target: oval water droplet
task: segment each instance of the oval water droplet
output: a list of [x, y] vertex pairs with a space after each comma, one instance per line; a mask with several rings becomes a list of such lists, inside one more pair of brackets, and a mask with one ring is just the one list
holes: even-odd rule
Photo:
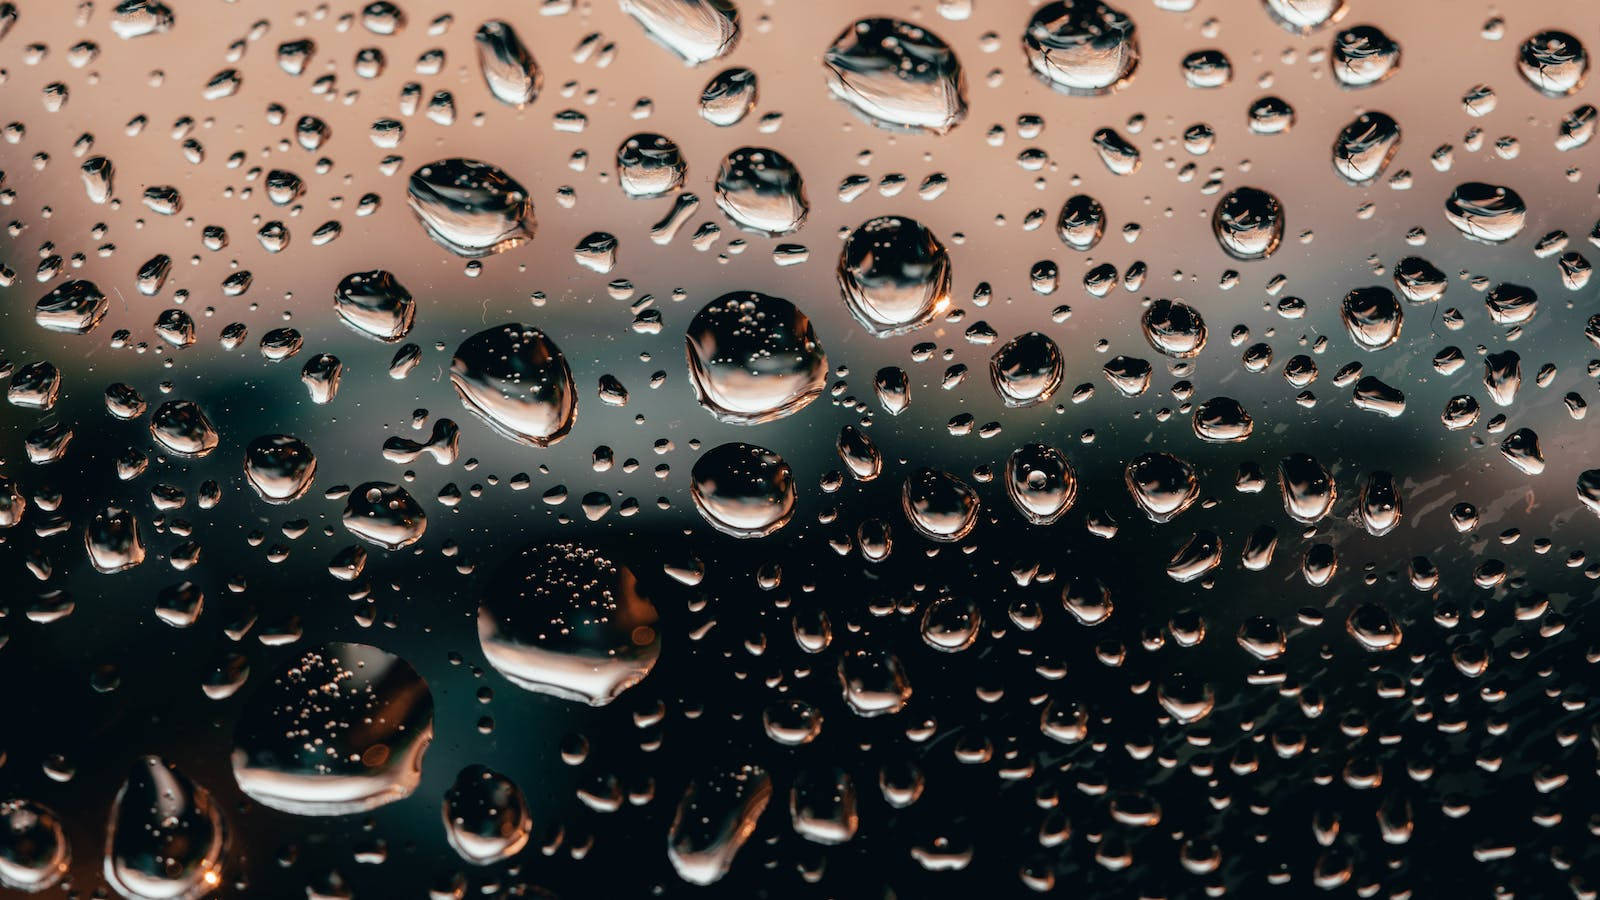
[[336, 287], [334, 296], [335, 310], [341, 321], [359, 333], [390, 343], [403, 339], [414, 324], [416, 304], [409, 291], [387, 270], [351, 273], [342, 279]]
[[504, 252], [532, 239], [535, 231], [534, 205], [527, 191], [503, 171], [487, 163], [461, 158], [447, 158], [421, 166], [409, 179], [407, 198], [410, 209], [432, 239], [441, 246], [462, 257], [477, 258]]
[[620, 0], [621, 9], [636, 20], [654, 41], [672, 52], [689, 65], [698, 65], [725, 55], [734, 49], [740, 34], [738, 11], [732, 0]]
[[1198, 498], [1200, 489], [1196, 472], [1190, 463], [1166, 452], [1153, 452], [1140, 455], [1128, 463], [1125, 470], [1125, 484], [1131, 497], [1151, 521], [1160, 524], [1169, 522], [1188, 508]]
[[963, 70], [953, 50], [942, 39], [920, 26], [891, 17], [862, 18], [844, 29], [823, 54], [830, 92], [876, 125], [943, 134], [962, 121], [967, 112], [966, 85]]
[[422, 758], [433, 736], [433, 701], [427, 684], [405, 660], [373, 646], [351, 643], [329, 643], [300, 653], [250, 696], [235, 728], [231, 764], [237, 783], [246, 796], [270, 808], [295, 815], [334, 816], [367, 811], [409, 797], [420, 783]]
[[1527, 208], [1520, 195], [1508, 187], [1477, 182], [1467, 182], [1457, 186], [1446, 200], [1445, 209], [1447, 220], [1465, 236], [1489, 243], [1501, 243], [1511, 239], [1521, 232], [1525, 224]]
[[691, 496], [702, 517], [717, 530], [737, 538], [765, 537], [783, 527], [793, 515], [797, 497], [791, 469], [777, 453], [754, 445], [732, 442], [709, 449], [695, 462], [691, 474]]
[[744, 230], [771, 237], [791, 233], [801, 228], [810, 209], [800, 173], [788, 158], [771, 149], [746, 147], [731, 152], [723, 161], [715, 185], [715, 200], [719, 208]]
[[513, 322], [481, 331], [465, 340], [458, 348], [451, 362], [451, 382], [464, 406], [501, 435], [527, 446], [546, 447], [566, 437], [575, 423], [578, 395], [565, 357], [553, 341], [536, 327]]
[[661, 652], [656, 609], [630, 569], [587, 546], [562, 542], [530, 545], [501, 565], [486, 588], [476, 619], [480, 645], [491, 666], [519, 688], [596, 706], [608, 704], [649, 674]]
[[296, 437], [278, 434], [258, 436], [246, 448], [244, 467], [246, 480], [262, 499], [273, 504], [285, 504], [303, 496], [310, 486], [316, 473], [317, 461], [310, 447]]
[[828, 373], [826, 356], [807, 316], [787, 300], [751, 291], [730, 292], [707, 304], [691, 321], [685, 337], [691, 384], [698, 402], [718, 419], [737, 424], [759, 424], [799, 412], [825, 390]]
[[510, 24], [500, 20], [489, 20], [476, 31], [475, 40], [481, 73], [491, 93], [502, 103], [519, 108], [535, 100], [542, 86], [542, 72], [531, 54]]
[[227, 833], [221, 811], [209, 792], [156, 756], [140, 757], [112, 803], [103, 874], [120, 895], [135, 900], [196, 900], [214, 891], [221, 882]]
[[1073, 95], [1095, 95], [1109, 93], [1123, 86], [1133, 75], [1140, 58], [1135, 23], [1121, 11], [1097, 0], [1057, 0], [1043, 6], [1031, 17], [1023, 36], [1023, 47], [1032, 71], [1055, 89]]
[[1039, 332], [1025, 332], [1002, 345], [991, 358], [989, 366], [992, 385], [1007, 407], [1025, 407], [1049, 401], [1063, 379], [1063, 362], [1060, 349], [1052, 339]]
[[400, 486], [383, 482], [365, 482], [352, 489], [347, 497], [342, 519], [345, 528], [353, 534], [373, 544], [392, 550], [400, 549], [415, 543], [425, 533], [427, 522], [426, 514], [410, 493]]
[[1220, 245], [1232, 257], [1242, 260], [1253, 260], [1267, 257], [1276, 251], [1282, 239], [1286, 223], [1281, 203], [1273, 194], [1251, 187], [1241, 187], [1229, 192], [1219, 201], [1213, 216], [1213, 231]]
[[888, 337], [916, 330], [950, 305], [951, 272], [949, 253], [937, 237], [917, 220], [896, 216], [886, 216], [869, 220], [851, 233], [841, 254], [837, 276], [842, 295], [854, 318], [877, 337]]
[[488, 865], [514, 856], [525, 847], [531, 834], [532, 822], [522, 791], [510, 778], [481, 765], [469, 765], [459, 772], [452, 787], [446, 791], [441, 808], [447, 841], [462, 859], [474, 865]]

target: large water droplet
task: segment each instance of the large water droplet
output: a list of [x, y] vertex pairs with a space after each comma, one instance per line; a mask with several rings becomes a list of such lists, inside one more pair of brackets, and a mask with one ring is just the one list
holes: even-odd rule
[[466, 408], [505, 437], [529, 446], [546, 447], [565, 437], [576, 422], [577, 394], [566, 359], [552, 340], [536, 327], [517, 323], [510, 323], [481, 331], [465, 340], [458, 348], [451, 363], [451, 382]]
[[475, 40], [481, 72], [490, 91], [500, 102], [512, 106], [520, 107], [535, 100], [542, 85], [542, 72], [533, 57], [510, 24], [499, 20], [489, 20], [476, 31]]
[[648, 675], [661, 652], [656, 610], [631, 570], [590, 548], [572, 543], [546, 543], [529, 546], [500, 566], [486, 590], [478, 612], [478, 636], [484, 655], [495, 669], [520, 688], [597, 706], [605, 705]]
[[751, 291], [730, 292], [707, 304], [691, 321], [685, 339], [692, 388], [699, 403], [720, 420], [740, 424], [757, 424], [790, 415], [804, 408], [825, 390], [828, 373], [826, 356], [807, 316], [787, 300]]
[[925, 324], [950, 304], [951, 268], [949, 256], [943, 244], [923, 224], [900, 216], [886, 216], [869, 220], [852, 232], [841, 255], [837, 275], [842, 294], [853, 317], [876, 336], [887, 337], [912, 331]]
[[843, 31], [823, 54], [830, 92], [877, 125], [945, 134], [965, 117], [967, 110], [965, 77], [955, 53], [942, 39], [920, 26], [893, 18], [877, 17], [858, 20]]
[[694, 464], [691, 474], [691, 494], [696, 507], [706, 521], [719, 531], [740, 538], [762, 537], [782, 528], [793, 515], [796, 497], [792, 471], [782, 457], [772, 451], [750, 444], [731, 442], [706, 450]]
[[1368, 182], [1382, 174], [1398, 150], [1401, 134], [1396, 121], [1382, 112], [1369, 112], [1361, 115], [1342, 129], [1333, 146], [1333, 164], [1337, 172], [1349, 182], [1356, 184]]
[[1346, 88], [1363, 88], [1378, 84], [1392, 76], [1400, 68], [1401, 46], [1376, 26], [1359, 25], [1337, 33], [1329, 55], [1333, 72], [1337, 81]]
[[730, 127], [741, 122], [758, 101], [758, 77], [750, 68], [734, 67], [719, 73], [706, 83], [700, 98], [700, 115], [709, 122], [720, 127]]
[[652, 39], [675, 54], [689, 65], [697, 65], [730, 53], [737, 42], [740, 31], [737, 9], [731, 0], [620, 0], [621, 9], [638, 21]]
[[1261, 259], [1271, 255], [1279, 247], [1285, 227], [1285, 219], [1281, 203], [1270, 193], [1252, 187], [1242, 187], [1229, 192], [1219, 201], [1213, 216], [1213, 230], [1222, 248], [1232, 257], [1243, 260]]
[[1158, 523], [1169, 522], [1189, 507], [1199, 496], [1199, 483], [1193, 465], [1167, 452], [1144, 453], [1128, 463], [1125, 470], [1125, 484], [1132, 498], [1151, 521]]
[[648, 198], [661, 196], [681, 188], [687, 171], [687, 164], [678, 145], [670, 139], [658, 134], [641, 133], [630, 136], [617, 149], [618, 183], [629, 197]]
[[693, 884], [708, 885], [721, 879], [731, 868], [739, 851], [754, 831], [772, 793], [772, 781], [767, 772], [759, 767], [747, 765], [718, 771], [711, 775], [695, 779], [687, 787], [679, 803], [667, 836], [668, 859], [680, 877]]
[[427, 519], [425, 512], [408, 491], [397, 485], [381, 482], [366, 482], [355, 487], [348, 495], [342, 517], [345, 528], [353, 534], [373, 544], [392, 550], [400, 549], [415, 543], [426, 531]]
[[1562, 31], [1550, 30], [1539, 32], [1529, 37], [1519, 48], [1517, 64], [1520, 73], [1531, 86], [1549, 96], [1565, 96], [1575, 93], [1583, 85], [1589, 66], [1587, 55], [1582, 43], [1575, 36]]
[[267, 503], [284, 504], [299, 498], [309, 489], [316, 472], [317, 460], [310, 447], [296, 437], [278, 434], [260, 436], [251, 441], [245, 450], [244, 473], [249, 484]]
[[1206, 343], [1208, 332], [1203, 319], [1198, 310], [1182, 302], [1163, 298], [1153, 301], [1141, 315], [1141, 330], [1152, 347], [1165, 355], [1178, 359], [1190, 359], [1199, 355]]
[[1008, 495], [1018, 510], [1029, 523], [1037, 525], [1050, 525], [1071, 509], [1077, 495], [1078, 483], [1075, 471], [1065, 455], [1055, 448], [1044, 444], [1032, 443], [1018, 448], [1006, 459], [1005, 484]]
[[1039, 332], [1025, 332], [1002, 345], [991, 358], [989, 367], [992, 384], [1007, 407], [1025, 407], [1048, 401], [1060, 385], [1063, 377], [1063, 363], [1060, 349], [1052, 339]]
[[1058, 0], [1044, 5], [1031, 17], [1023, 36], [1023, 47], [1032, 71], [1055, 89], [1074, 95], [1094, 95], [1108, 93], [1122, 87], [1132, 77], [1140, 57], [1135, 25], [1123, 12], [1097, 0]]
[[50, 331], [85, 335], [97, 326], [109, 310], [109, 301], [94, 283], [86, 280], [69, 280], [57, 286], [41, 298], [35, 305], [35, 323]]
[[414, 322], [416, 305], [409, 291], [387, 270], [374, 270], [349, 274], [339, 282], [334, 293], [335, 310], [341, 321], [359, 333], [390, 343], [399, 341], [409, 332]]
[[1303, 34], [1308, 34], [1342, 18], [1348, 11], [1344, 0], [1262, 0], [1272, 18], [1287, 30]]
[[460, 257], [476, 258], [504, 252], [532, 239], [535, 229], [534, 206], [526, 190], [503, 171], [487, 163], [461, 158], [448, 158], [424, 165], [410, 176], [407, 197], [411, 210], [433, 240]]
[[767, 236], [778, 236], [796, 231], [804, 224], [809, 208], [802, 179], [798, 170], [790, 160], [779, 152], [766, 148], [744, 147], [731, 152], [723, 161], [715, 185], [715, 200], [719, 208], [741, 228]]
[[104, 868], [106, 880], [122, 895], [133, 900], [195, 900], [216, 890], [221, 881], [227, 833], [222, 814], [211, 794], [158, 757], [142, 756], [117, 794], [111, 811]]
[[945, 543], [959, 541], [969, 535], [977, 523], [981, 503], [976, 491], [962, 480], [947, 472], [929, 468], [921, 468], [906, 477], [901, 489], [901, 503], [904, 514], [917, 532], [927, 539]]
[[52, 809], [26, 799], [12, 799], [0, 803], [0, 886], [28, 893], [42, 892], [57, 884], [67, 872], [71, 861], [70, 846], [61, 822]]
[[240, 788], [252, 799], [270, 808], [297, 815], [324, 816], [345, 815], [369, 810], [408, 797], [420, 783], [422, 758], [433, 736], [433, 700], [427, 685], [409, 664], [397, 656], [365, 644], [331, 643], [303, 652], [249, 698], [236, 727], [231, 766]]
[[211, 453], [219, 444], [219, 435], [204, 411], [194, 402], [186, 400], [169, 400], [160, 405], [152, 415], [149, 425], [150, 434], [165, 450], [177, 456], [185, 458], [201, 458]]
[[1336, 484], [1327, 470], [1311, 456], [1303, 453], [1293, 453], [1281, 458], [1279, 466], [1279, 481], [1286, 512], [1297, 521], [1312, 525], [1328, 514], [1337, 498]]
[[1520, 233], [1525, 224], [1527, 208], [1520, 195], [1508, 187], [1477, 182], [1467, 182], [1457, 186], [1446, 200], [1445, 211], [1448, 221], [1464, 235], [1489, 243], [1500, 243], [1510, 240]]
[[1403, 322], [1403, 309], [1394, 293], [1384, 286], [1371, 286], [1354, 289], [1347, 293], [1341, 305], [1341, 317], [1352, 340], [1362, 350], [1375, 351], [1389, 347], [1399, 339]]
[[532, 823], [522, 791], [510, 778], [480, 765], [469, 765], [459, 772], [454, 784], [444, 795], [442, 813], [447, 841], [466, 862], [476, 865], [488, 865], [514, 856], [526, 846], [531, 832]]

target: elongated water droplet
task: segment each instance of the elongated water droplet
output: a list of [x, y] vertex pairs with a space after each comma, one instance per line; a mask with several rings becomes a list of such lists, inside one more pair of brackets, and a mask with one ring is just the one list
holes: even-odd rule
[[535, 100], [542, 86], [542, 71], [511, 25], [501, 20], [489, 20], [476, 31], [475, 42], [482, 75], [491, 93], [502, 103], [519, 108]]
[[221, 882], [227, 834], [221, 811], [210, 793], [158, 757], [146, 755], [138, 760], [113, 801], [108, 829], [104, 872], [107, 880], [122, 896], [135, 900], [196, 900], [214, 891]]

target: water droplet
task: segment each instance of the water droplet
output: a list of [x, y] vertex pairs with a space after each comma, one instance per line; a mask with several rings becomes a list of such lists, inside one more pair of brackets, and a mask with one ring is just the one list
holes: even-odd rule
[[715, 200], [719, 208], [744, 230], [771, 237], [792, 233], [804, 224], [809, 208], [802, 179], [798, 170], [788, 158], [772, 149], [745, 147], [731, 152], [722, 163], [715, 186]]
[[652, 39], [675, 54], [687, 64], [695, 66], [730, 53], [738, 41], [740, 29], [737, 9], [731, 0], [620, 0], [621, 9], [638, 21]]
[[773, 790], [771, 777], [760, 767], [746, 765], [731, 769], [723, 769], [691, 781], [678, 805], [667, 835], [668, 858], [680, 878], [693, 884], [708, 885], [720, 880], [731, 868], [739, 851], [754, 832]]
[[1193, 465], [1169, 453], [1163, 452], [1152, 452], [1140, 455], [1128, 463], [1125, 470], [1125, 484], [1132, 498], [1151, 521], [1160, 524], [1169, 522], [1188, 508], [1199, 496], [1199, 483]]
[[1459, 185], [1453, 190], [1445, 204], [1446, 219], [1465, 236], [1489, 243], [1501, 243], [1511, 239], [1521, 232], [1525, 224], [1527, 208], [1519, 194], [1507, 187], [1477, 182], [1468, 182]]
[[1353, 342], [1362, 350], [1375, 351], [1389, 347], [1399, 339], [1403, 322], [1403, 310], [1394, 293], [1384, 286], [1355, 288], [1346, 294], [1341, 307], [1342, 319]]
[[1026, 407], [1048, 401], [1060, 385], [1063, 377], [1063, 363], [1060, 349], [1052, 339], [1039, 332], [1025, 332], [1002, 345], [991, 358], [989, 366], [992, 385], [1007, 407]]
[[617, 153], [618, 183], [629, 197], [640, 198], [658, 197], [680, 189], [683, 184], [687, 169], [687, 164], [677, 144], [660, 134], [640, 133], [629, 137], [619, 147]]
[[0, 803], [0, 886], [29, 893], [42, 892], [56, 885], [68, 871], [71, 857], [67, 836], [58, 816], [50, 808], [26, 799], [12, 799]]
[[758, 77], [751, 69], [735, 67], [720, 72], [708, 81], [701, 94], [699, 110], [702, 117], [709, 122], [720, 127], [730, 127], [741, 122], [754, 106], [758, 98]]
[[1109, 93], [1122, 87], [1133, 75], [1140, 57], [1135, 25], [1123, 12], [1096, 0], [1057, 0], [1042, 7], [1031, 17], [1023, 37], [1023, 47], [1032, 71], [1057, 90], [1074, 95], [1095, 95]]
[[870, 219], [851, 233], [841, 255], [837, 276], [845, 302], [855, 319], [878, 338], [906, 333], [922, 326], [950, 304], [951, 262], [944, 245], [924, 226], [915, 220], [894, 215]]
[[503, 171], [487, 163], [461, 158], [449, 158], [424, 165], [410, 177], [407, 198], [411, 210], [433, 240], [460, 257], [477, 258], [504, 252], [532, 239], [535, 229], [534, 206], [526, 190]]
[[533, 57], [510, 24], [499, 20], [489, 20], [476, 31], [475, 40], [481, 72], [490, 91], [500, 102], [510, 106], [520, 107], [535, 100], [542, 86], [542, 72]]
[[339, 282], [334, 293], [335, 310], [341, 321], [359, 333], [390, 343], [403, 339], [413, 326], [416, 305], [411, 295], [392, 273], [383, 269], [349, 274]]
[[392, 550], [404, 548], [418, 541], [426, 530], [427, 516], [408, 491], [400, 486], [383, 482], [366, 482], [355, 487], [348, 495], [342, 517], [345, 528], [353, 534], [373, 544]]
[[763, 537], [783, 527], [793, 515], [796, 502], [796, 493], [791, 468], [777, 453], [750, 444], [731, 442], [706, 450], [694, 464], [691, 474], [691, 495], [697, 509], [709, 524], [721, 532], [739, 538]]
[[444, 795], [442, 814], [448, 843], [467, 862], [476, 865], [488, 865], [514, 856], [526, 846], [531, 832], [532, 823], [522, 791], [510, 778], [480, 765], [469, 765], [459, 772], [453, 785]]
[[309, 446], [296, 437], [278, 434], [258, 436], [246, 447], [244, 471], [247, 481], [262, 499], [271, 504], [285, 504], [303, 496], [310, 486], [316, 473], [317, 460]]
[[133, 900], [195, 900], [214, 891], [221, 880], [227, 835], [221, 811], [209, 792], [156, 756], [140, 757], [112, 803], [104, 869], [107, 881], [122, 895]]
[[720, 420], [738, 424], [759, 424], [799, 412], [824, 391], [828, 373], [826, 355], [805, 314], [787, 300], [751, 291], [727, 293], [703, 307], [690, 323], [685, 340], [692, 387], [699, 403]]
[[493, 668], [522, 689], [597, 706], [608, 704], [649, 674], [661, 652], [656, 609], [630, 569], [590, 548], [570, 543], [543, 543], [527, 547], [501, 565], [486, 589], [478, 613], [478, 634], [482, 650]]
[[1336, 138], [1333, 149], [1333, 165], [1341, 176], [1351, 183], [1360, 184], [1373, 180], [1383, 173], [1398, 150], [1401, 134], [1396, 121], [1382, 112], [1370, 112], [1361, 115], [1345, 127]]
[[1337, 33], [1329, 57], [1336, 80], [1345, 88], [1365, 88], [1379, 83], [1389, 78], [1399, 69], [1402, 47], [1379, 28], [1369, 25], [1359, 25]]
[[1066, 456], [1055, 448], [1044, 444], [1033, 443], [1017, 448], [1007, 459], [1004, 481], [1008, 495], [1018, 510], [1031, 525], [1047, 525], [1053, 523], [1069, 510], [1076, 500], [1078, 485], [1076, 473]]
[[151, 436], [167, 451], [182, 458], [201, 458], [211, 453], [219, 444], [219, 435], [204, 411], [194, 402], [186, 400], [169, 400], [160, 405], [152, 415], [149, 425]]
[[557, 345], [536, 327], [517, 323], [510, 323], [481, 331], [465, 340], [458, 348], [451, 363], [451, 382], [464, 406], [501, 435], [527, 446], [546, 447], [563, 439], [574, 425], [577, 409], [577, 393], [567, 361]]
[[956, 476], [940, 470], [921, 468], [906, 477], [901, 490], [901, 504], [905, 515], [916, 531], [929, 540], [944, 543], [960, 541], [968, 535], [977, 524], [980, 508], [980, 500], [975, 490]]
[[1579, 90], [1585, 81], [1589, 63], [1583, 44], [1574, 36], [1563, 31], [1552, 30], [1534, 33], [1519, 48], [1517, 66], [1524, 79], [1537, 90], [1549, 96], [1568, 96]]
[[964, 119], [967, 109], [965, 77], [955, 53], [942, 39], [920, 26], [892, 18], [876, 17], [857, 20], [843, 31], [823, 54], [830, 92], [872, 122], [882, 126], [944, 134]]
[[1229, 192], [1219, 201], [1213, 216], [1213, 229], [1219, 243], [1230, 256], [1242, 260], [1262, 259], [1277, 251], [1285, 229], [1285, 216], [1279, 200], [1270, 193], [1251, 187], [1241, 187]]
[[406, 661], [373, 646], [352, 643], [330, 643], [304, 652], [255, 691], [246, 704], [235, 729], [232, 768], [240, 789], [253, 800], [275, 810], [304, 816], [337, 816], [367, 811], [409, 797], [420, 783], [422, 758], [433, 736], [433, 699], [426, 683]]

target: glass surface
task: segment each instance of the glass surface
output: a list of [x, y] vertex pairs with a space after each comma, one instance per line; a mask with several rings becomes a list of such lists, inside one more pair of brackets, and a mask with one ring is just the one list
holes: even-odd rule
[[0, 411], [0, 675], [10, 706], [0, 737], [0, 885], [50, 896], [192, 897], [1079, 896], [1592, 897], [1597, 885], [1594, 561], [1600, 469], [1591, 422], [1600, 331], [1589, 274], [1595, 236], [1593, 49], [1600, 11], [1585, 3], [1149, 0], [1094, 2], [717, 0], [328, 3], [17, 0], [0, 4], [0, 374], [9, 390]]

